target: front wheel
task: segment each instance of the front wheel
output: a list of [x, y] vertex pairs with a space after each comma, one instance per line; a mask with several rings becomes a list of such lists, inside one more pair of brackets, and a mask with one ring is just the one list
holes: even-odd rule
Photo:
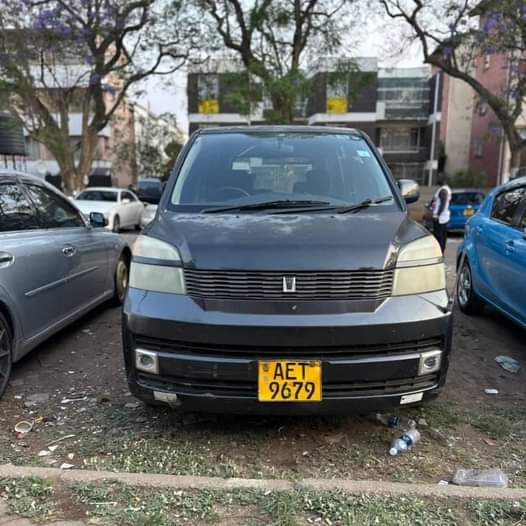
[[115, 233], [119, 233], [120, 231], [120, 220], [119, 216], [115, 216], [113, 222], [113, 226], [112, 231]]
[[118, 306], [123, 304], [128, 286], [129, 276], [129, 263], [128, 259], [124, 253], [119, 258], [116, 267], [114, 278], [114, 295], [111, 301], [113, 305]]
[[477, 314], [481, 312], [484, 303], [474, 290], [472, 272], [467, 259], [464, 260], [461, 266], [457, 281], [456, 294], [459, 306], [462, 312], [469, 315]]
[[12, 340], [9, 326], [4, 316], [0, 312], [0, 399], [7, 388], [12, 368]]

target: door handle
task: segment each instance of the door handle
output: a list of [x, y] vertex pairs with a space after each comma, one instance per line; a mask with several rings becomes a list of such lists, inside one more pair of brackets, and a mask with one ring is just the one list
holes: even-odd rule
[[0, 252], [0, 268], [8, 267], [9, 266], [13, 263], [15, 259], [13, 255], [6, 253], [2, 252], [1, 254]]
[[507, 253], [511, 253], [514, 252], [515, 246], [515, 244], [513, 240], [509, 240], [505, 242], [506, 251]]
[[62, 248], [62, 252], [65, 257], [72, 257], [76, 254], [77, 250], [72, 246], [66, 246]]

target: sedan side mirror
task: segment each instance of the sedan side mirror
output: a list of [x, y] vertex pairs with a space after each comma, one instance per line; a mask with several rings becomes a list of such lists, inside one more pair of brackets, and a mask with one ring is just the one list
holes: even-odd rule
[[122, 204], [127, 204], [131, 203], [131, 200], [127, 198], [123, 198], [121, 201]]
[[417, 182], [413, 180], [409, 179], [399, 179], [398, 183], [402, 196], [407, 204], [413, 203], [419, 200], [420, 195], [419, 186]]
[[91, 226], [95, 228], [104, 228], [108, 223], [105, 217], [102, 213], [96, 212], [91, 212], [89, 216], [89, 221]]

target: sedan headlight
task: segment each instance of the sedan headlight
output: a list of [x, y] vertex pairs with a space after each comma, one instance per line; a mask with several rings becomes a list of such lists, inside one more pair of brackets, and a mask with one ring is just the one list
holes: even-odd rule
[[130, 272], [130, 287], [140, 289], [157, 292], [181, 294], [186, 294], [184, 275], [180, 254], [176, 248], [169, 244], [152, 237], [140, 235], [135, 241], [132, 251], [133, 255]]
[[395, 296], [418, 294], [442, 290], [446, 289], [446, 278], [442, 252], [437, 240], [432, 236], [426, 236], [410, 243], [405, 246], [400, 250], [394, 275], [393, 294]]

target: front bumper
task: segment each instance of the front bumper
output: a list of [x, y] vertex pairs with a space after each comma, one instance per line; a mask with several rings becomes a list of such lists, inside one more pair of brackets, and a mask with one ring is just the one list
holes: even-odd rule
[[[357, 304], [353, 302], [298, 303], [280, 302], [230, 302], [222, 304], [195, 301], [187, 296], [148, 292], [130, 288], [124, 310], [123, 330], [125, 359], [129, 385], [134, 395], [150, 403], [156, 402], [154, 393], [170, 393], [173, 404], [183, 409], [227, 413], [293, 414], [362, 413], [396, 407], [407, 400], [420, 401], [417, 397], [407, 399], [408, 395], [422, 393], [421, 401], [435, 397], [445, 381], [451, 344], [451, 307], [446, 292], [391, 298], [378, 305]], [[257, 400], [258, 359], [321, 360], [323, 401], [310, 403], [298, 402], [263, 403]], [[150, 374], [135, 370], [135, 348], [158, 352], [159, 374]], [[442, 363], [439, 371], [426, 375], [418, 376], [419, 353], [437, 349], [442, 350]]]

